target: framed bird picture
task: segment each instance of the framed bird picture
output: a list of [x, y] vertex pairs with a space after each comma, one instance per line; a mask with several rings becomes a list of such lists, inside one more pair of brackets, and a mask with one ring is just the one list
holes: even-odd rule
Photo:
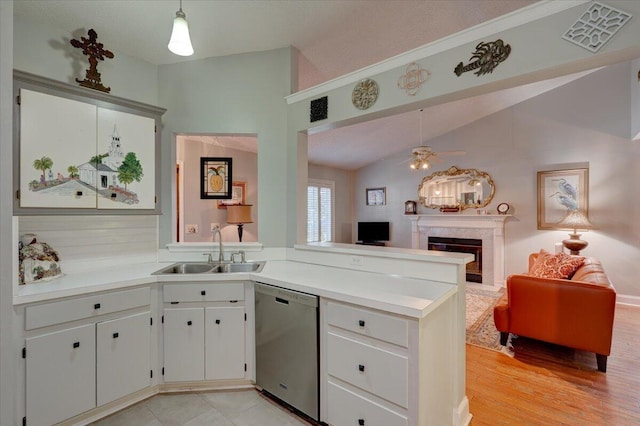
[[580, 168], [578, 169], [557, 170], [549, 171], [539, 171], [537, 174], [537, 181], [538, 203], [537, 225], [538, 229], [564, 229], [558, 225], [570, 211], [581, 210], [588, 218], [588, 168]]

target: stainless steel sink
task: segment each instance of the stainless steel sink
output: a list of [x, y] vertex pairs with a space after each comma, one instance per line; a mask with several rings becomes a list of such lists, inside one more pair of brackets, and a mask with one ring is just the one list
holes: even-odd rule
[[265, 262], [261, 261], [262, 262], [249, 262], [241, 263], [219, 262], [210, 263], [196, 262], [182, 262], [176, 263], [159, 270], [152, 273], [152, 275], [195, 274], [243, 273], [252, 272], [260, 272], [264, 266]]

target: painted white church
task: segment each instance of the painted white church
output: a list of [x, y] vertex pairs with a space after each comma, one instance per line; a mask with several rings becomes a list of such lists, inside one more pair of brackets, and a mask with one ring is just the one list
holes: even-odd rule
[[115, 186], [118, 185], [118, 169], [124, 160], [124, 154], [120, 142], [120, 137], [114, 124], [114, 129], [112, 134], [107, 157], [103, 158], [101, 164], [95, 164], [88, 162], [82, 164], [78, 167], [80, 180], [92, 186], [94, 186], [99, 190], [106, 189], [111, 185]]

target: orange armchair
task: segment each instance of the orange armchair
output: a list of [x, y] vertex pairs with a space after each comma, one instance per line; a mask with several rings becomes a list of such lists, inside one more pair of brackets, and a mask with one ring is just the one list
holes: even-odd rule
[[[568, 279], [540, 278], [525, 274], [510, 275], [507, 279], [506, 286], [507, 290], [494, 309], [494, 323], [501, 335], [500, 339], [501, 345], [506, 345], [510, 333], [595, 353], [599, 371], [606, 372], [607, 358], [610, 355], [616, 295], [615, 289], [605, 274], [600, 262], [593, 258], [585, 258], [584, 264]], [[539, 253], [534, 253], [529, 256], [529, 267], [530, 271]]]

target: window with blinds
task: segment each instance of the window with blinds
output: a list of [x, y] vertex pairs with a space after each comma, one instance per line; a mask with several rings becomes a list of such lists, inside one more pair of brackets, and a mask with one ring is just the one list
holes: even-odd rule
[[307, 242], [326, 242], [333, 241], [334, 237], [333, 228], [334, 204], [334, 197], [335, 183], [331, 181], [310, 180], [308, 184], [307, 195]]

